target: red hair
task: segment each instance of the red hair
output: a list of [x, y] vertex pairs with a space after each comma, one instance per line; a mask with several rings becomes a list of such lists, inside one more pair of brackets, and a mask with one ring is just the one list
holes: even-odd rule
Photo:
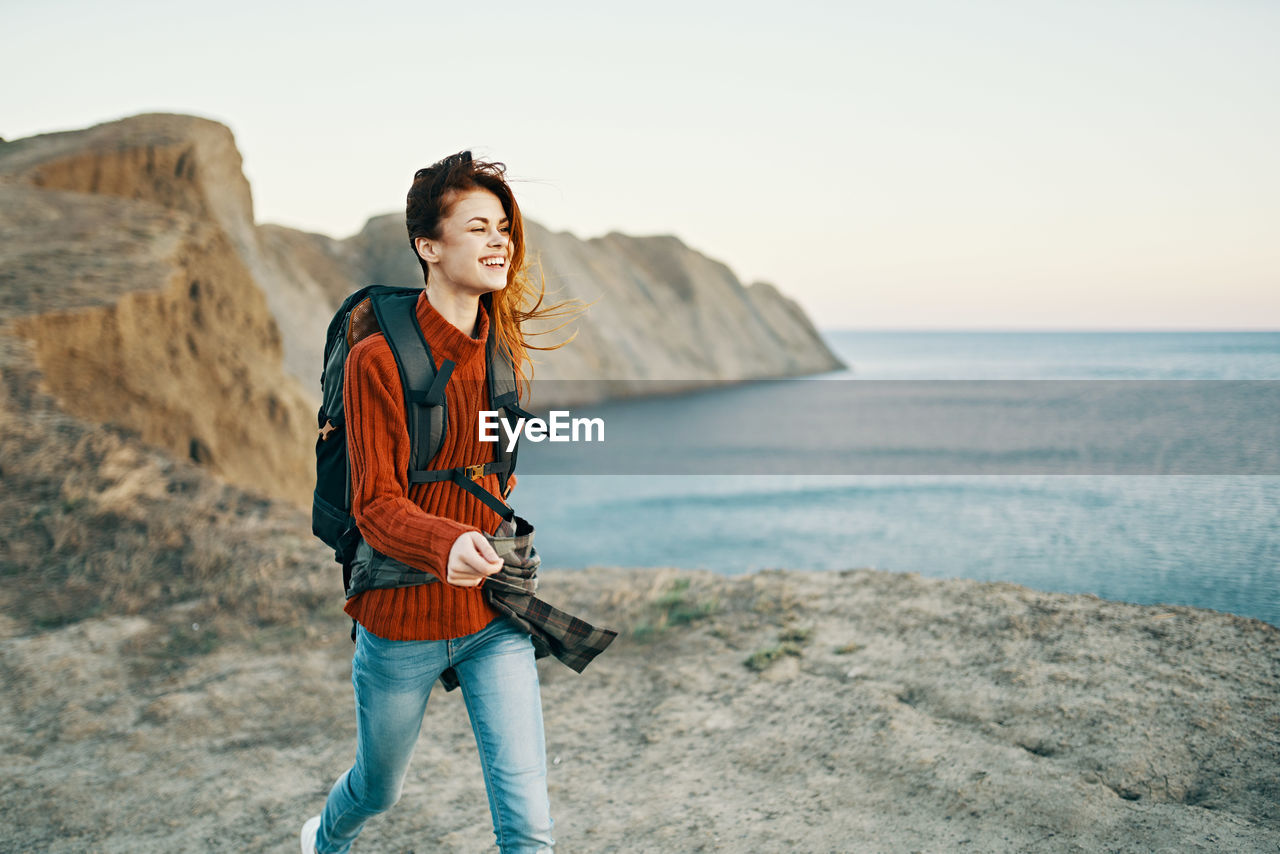
[[549, 331], [557, 331], [587, 308], [580, 300], [572, 299], [544, 307], [542, 303], [546, 293], [545, 278], [539, 267], [537, 286], [532, 280], [525, 258], [525, 230], [521, 212], [505, 176], [505, 163], [474, 160], [470, 151], [461, 151], [417, 172], [407, 196], [406, 224], [411, 245], [423, 271], [425, 283], [429, 289], [429, 266], [417, 251], [416, 238], [439, 239], [440, 222], [447, 217], [458, 195], [476, 189], [489, 190], [499, 199], [510, 224], [511, 259], [505, 289], [482, 296], [498, 346], [503, 348], [517, 367], [517, 375], [522, 380], [528, 350], [553, 350], [572, 342], [577, 333], [557, 344], [543, 347], [529, 343], [522, 329], [523, 322], [529, 319], [568, 316], [566, 320]]

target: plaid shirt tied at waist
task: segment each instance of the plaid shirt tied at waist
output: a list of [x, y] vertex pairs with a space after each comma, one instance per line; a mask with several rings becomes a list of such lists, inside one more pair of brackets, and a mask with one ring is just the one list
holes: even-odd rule
[[[528, 521], [517, 515], [510, 521], [503, 521], [494, 535], [484, 534], [504, 563], [499, 572], [484, 579], [482, 589], [488, 601], [498, 612], [511, 617], [531, 634], [536, 659], [551, 655], [579, 674], [597, 655], [605, 650], [618, 634], [612, 630], [598, 628], [558, 609], [533, 595], [538, 585], [537, 571], [541, 561], [533, 544], [534, 528]], [[445, 688], [450, 691], [458, 685], [456, 674], [450, 667], [439, 677]]]
[[[504, 520], [493, 535], [484, 534], [504, 563], [499, 572], [485, 578], [481, 588], [486, 599], [497, 612], [511, 617], [531, 635], [537, 659], [551, 654], [576, 672], [581, 672], [618, 635], [615, 631], [597, 628], [544, 602], [533, 595], [538, 587], [537, 570], [541, 561], [533, 545], [534, 528], [524, 517], [514, 516], [511, 521]], [[357, 548], [347, 598], [369, 589], [402, 587], [441, 582], [435, 575], [416, 569], [378, 552], [362, 539]], [[448, 668], [439, 678], [448, 691], [459, 685], [454, 668]]]

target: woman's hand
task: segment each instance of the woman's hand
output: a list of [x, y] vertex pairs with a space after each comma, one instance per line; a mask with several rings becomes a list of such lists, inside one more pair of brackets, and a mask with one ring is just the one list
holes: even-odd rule
[[454, 586], [465, 587], [474, 587], [480, 585], [486, 577], [497, 573], [503, 567], [503, 562], [486, 538], [478, 532], [468, 531], [457, 538], [452, 545], [447, 561], [446, 574], [446, 581]]

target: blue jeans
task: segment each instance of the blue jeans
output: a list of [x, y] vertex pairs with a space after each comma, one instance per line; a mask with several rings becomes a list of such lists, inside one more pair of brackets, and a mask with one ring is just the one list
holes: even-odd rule
[[359, 625], [352, 669], [357, 715], [357, 744], [355, 764], [336, 781], [327, 799], [316, 840], [317, 854], [345, 854], [368, 819], [387, 810], [398, 801], [433, 683], [447, 666], [455, 668], [478, 747], [496, 838], [501, 854], [529, 854], [552, 851], [554, 844], [547, 792], [545, 740], [534, 652], [529, 634], [508, 617], [498, 617], [477, 633], [448, 641], [397, 641], [380, 638]]

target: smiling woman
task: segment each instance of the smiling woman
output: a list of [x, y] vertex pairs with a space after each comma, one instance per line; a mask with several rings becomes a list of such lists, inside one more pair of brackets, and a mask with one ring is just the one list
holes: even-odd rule
[[521, 371], [528, 364], [527, 349], [552, 350], [568, 344], [573, 338], [544, 348], [530, 344], [521, 331], [522, 324], [528, 319], [565, 317], [565, 324], [582, 310], [577, 301], [568, 301], [544, 308], [545, 284], [540, 275], [536, 290], [525, 262], [524, 217], [505, 177], [505, 164], [473, 160], [470, 151], [462, 151], [417, 172], [407, 198], [406, 222], [409, 238], [424, 275], [430, 303], [457, 327], [472, 334], [476, 300], [483, 296], [498, 341]]
[[[423, 270], [426, 290], [406, 297], [436, 378], [425, 392], [410, 391], [416, 408], [419, 397], [443, 397], [444, 429], [417, 431], [440, 438], [425, 470], [409, 465], [422, 448], [408, 434], [404, 381], [390, 343], [375, 329], [349, 344], [341, 386], [351, 513], [360, 534], [345, 611], [357, 623], [352, 671], [357, 719], [355, 764], [333, 784], [322, 813], [305, 823], [301, 837], [302, 854], [345, 854], [368, 820], [398, 801], [433, 683], [438, 679], [448, 688], [460, 686], [476, 736], [496, 839], [502, 852], [550, 852], [554, 844], [546, 781], [546, 759], [536, 656], [548, 651], [579, 671], [614, 635], [563, 615], [554, 618], [577, 634], [550, 642], [521, 619], [498, 593], [511, 583], [503, 572], [518, 551], [497, 548], [525, 537], [529, 551], [518, 568], [532, 574], [540, 561], [532, 551], [532, 528], [505, 503], [515, 484], [508, 462], [496, 458], [493, 445], [480, 443], [474, 427], [478, 412], [494, 405], [493, 388], [519, 380], [529, 346], [520, 325], [528, 318], [577, 313], [572, 302], [541, 309], [545, 286], [533, 287], [525, 270], [523, 219], [499, 163], [476, 162], [465, 150], [416, 173], [405, 208], [408, 235]], [[365, 569], [397, 566], [388, 583], [354, 584], [355, 577], [384, 578]], [[501, 353], [516, 373], [499, 376], [489, 350]]]

